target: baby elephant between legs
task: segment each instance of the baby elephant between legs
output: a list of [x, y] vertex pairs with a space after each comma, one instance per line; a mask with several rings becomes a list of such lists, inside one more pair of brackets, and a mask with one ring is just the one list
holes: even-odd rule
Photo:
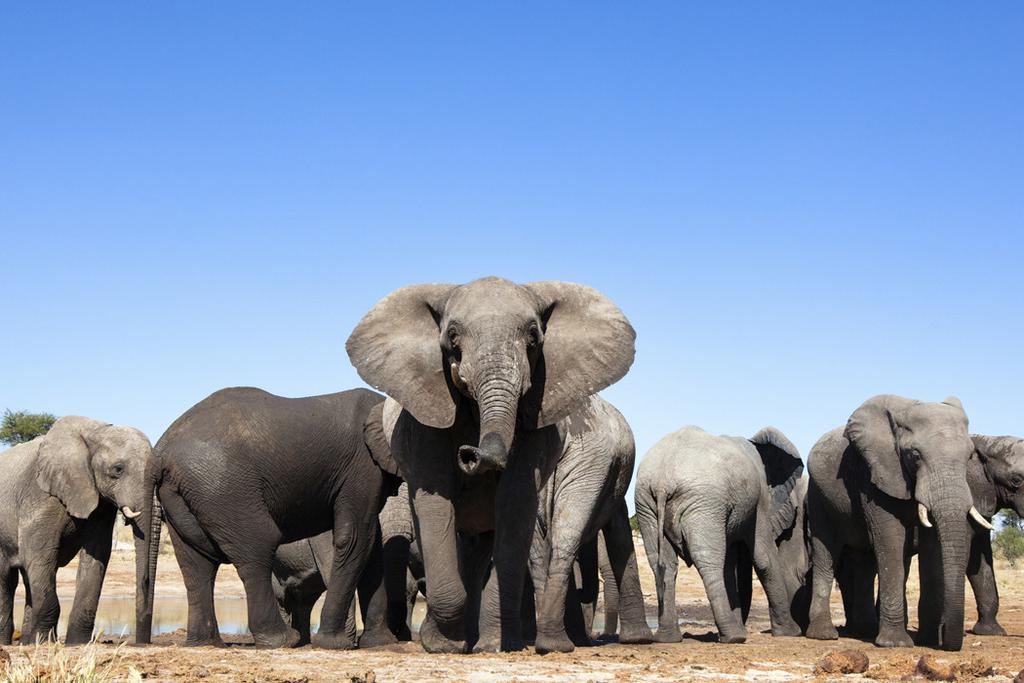
[[801, 631], [790, 613], [791, 599], [799, 586], [789, 578], [779, 558], [776, 539], [794, 523], [795, 514], [790, 495], [804, 468], [796, 448], [777, 430], [767, 427], [750, 439], [711, 435], [696, 427], [687, 427], [660, 440], [641, 462], [636, 489], [636, 510], [647, 554], [656, 578], [659, 606], [659, 627], [655, 637], [659, 642], [678, 642], [681, 638], [675, 604], [675, 587], [679, 556], [699, 569], [722, 642], [737, 643], [746, 641], [745, 621], [750, 607], [751, 565], [756, 571], [768, 597], [772, 631], [775, 636], [799, 635]]

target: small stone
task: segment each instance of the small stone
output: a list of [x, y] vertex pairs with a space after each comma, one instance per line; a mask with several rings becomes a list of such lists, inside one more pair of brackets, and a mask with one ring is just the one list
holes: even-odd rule
[[1016, 676], [1013, 681], [1013, 683], [1024, 683], [1024, 669], [1022, 669]]
[[818, 663], [816, 669], [816, 673], [839, 674], [863, 673], [868, 669], [869, 659], [864, 652], [852, 649], [833, 651], [825, 655]]
[[6, 670], [10, 664], [11, 660], [11, 656], [4, 648], [0, 647], [0, 673]]
[[938, 681], [954, 681], [956, 678], [956, 668], [954, 665], [942, 663], [937, 660], [930, 654], [926, 654], [921, 657], [917, 665], [917, 672], [929, 680]]

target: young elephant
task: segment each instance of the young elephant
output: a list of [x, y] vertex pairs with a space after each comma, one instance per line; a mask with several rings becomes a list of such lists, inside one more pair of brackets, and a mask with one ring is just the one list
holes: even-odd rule
[[[380, 548], [377, 517], [387, 492], [398, 485], [386, 446], [381, 449], [380, 406], [384, 397], [363, 389], [306, 398], [282, 398], [252, 387], [220, 390], [187, 411], [167, 430], [155, 448], [154, 482], [188, 592], [188, 645], [221, 644], [213, 603], [214, 581], [219, 564], [233, 563], [245, 587], [250, 631], [259, 647], [294, 646], [301, 635], [282, 621], [271, 580], [272, 560], [279, 545], [332, 530], [333, 552], [326, 599], [313, 645], [335, 648], [355, 646], [344, 628], [357, 581], [381, 582]], [[375, 643], [391, 638], [385, 627], [376, 633], [363, 632], [364, 640]], [[148, 636], [151, 614], [142, 614], [138, 632]], [[146, 578], [151, 592], [155, 565]]]
[[[384, 580], [372, 595], [367, 592], [368, 586], [360, 585], [359, 599], [364, 626], [364, 633], [379, 634], [384, 632], [384, 625], [400, 641], [411, 641], [410, 620], [417, 596], [422, 587], [422, 563], [415, 539], [409, 508], [407, 487], [403, 483], [395, 496], [389, 497], [379, 515], [383, 550]], [[310, 615], [315, 604], [329, 583], [334, 551], [331, 531], [319, 535], [280, 546], [275, 554], [273, 566], [274, 588], [284, 619], [301, 634], [300, 645], [310, 641]], [[356, 633], [354, 602], [345, 628], [352, 640]], [[365, 637], [359, 644], [363, 647], [370, 645]], [[378, 644], [395, 641], [384, 637]]]
[[[999, 509], [1010, 508], [1018, 515], [1024, 514], [1024, 439], [1008, 436], [999, 437], [972, 435], [975, 452], [968, 464], [968, 481], [976, 508], [984, 517], [991, 518]], [[979, 619], [971, 630], [978, 635], [1006, 635], [1006, 630], [996, 621], [1000, 601], [993, 571], [991, 537], [989, 530], [982, 525], [973, 526], [967, 569], [967, 575], [976, 599]]]
[[[571, 652], [575, 645], [566, 630], [566, 619], [574, 626], [576, 644], [589, 645], [579, 598], [572, 589], [574, 564], [583, 549], [591, 559], [584, 571], [584, 583], [596, 584], [597, 555], [596, 544], [598, 532], [602, 531], [607, 545], [608, 557], [620, 595], [619, 603], [622, 619], [620, 643], [650, 642], [652, 636], [645, 619], [643, 601], [625, 498], [632, 477], [635, 449], [633, 435], [623, 416], [610, 404], [594, 395], [585, 409], [578, 414], [578, 421], [589, 426], [566, 441], [565, 449], [541, 494], [531, 552], [531, 575], [538, 598], [536, 652]], [[571, 614], [565, 613], [568, 594]]]
[[[92, 637], [96, 610], [111, 550], [114, 523], [119, 509], [133, 526], [137, 540], [149, 537], [149, 530], [140, 517], [151, 492], [145, 485], [145, 471], [151, 457], [151, 444], [141, 432], [127, 427], [116, 426], [83, 417], [63, 417], [44, 435], [0, 454], [0, 560], [0, 643], [10, 644], [13, 632], [13, 603], [19, 572], [26, 584], [26, 604], [22, 634], [23, 644], [54, 637], [60, 610], [56, 589], [56, 571], [80, 553], [74, 600], [66, 638], [68, 644], [86, 643]], [[136, 552], [137, 567], [147, 566], [148, 554]]]
[[751, 600], [751, 562], [767, 594], [773, 636], [799, 635], [801, 631], [790, 614], [790, 600], [796, 586], [788, 586], [775, 543], [784, 530], [792, 527], [795, 511], [788, 499], [804, 468], [797, 449], [778, 430], [765, 427], [750, 439], [711, 435], [696, 427], [686, 427], [662, 439], [651, 449], [640, 464], [635, 496], [636, 511], [648, 558], [655, 575], [659, 604], [659, 627], [654, 639], [660, 642], [677, 642], [682, 639], [676, 614], [675, 589], [679, 556], [699, 570], [718, 628], [720, 642], [738, 643], [746, 641], [745, 623]]

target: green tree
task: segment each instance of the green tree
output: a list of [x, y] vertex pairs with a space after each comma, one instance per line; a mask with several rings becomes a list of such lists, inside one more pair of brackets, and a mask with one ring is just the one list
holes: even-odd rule
[[1017, 560], [1024, 556], [1024, 519], [1018, 516], [1011, 510], [1003, 510], [1001, 513], [1003, 525], [993, 538], [993, 546], [997, 554], [1005, 559], [1011, 567], [1015, 567]]
[[30, 413], [26, 411], [12, 411], [8, 409], [4, 411], [0, 427], [0, 443], [12, 446], [29, 441], [36, 437], [48, 432], [56, 420], [56, 416], [46, 413]]

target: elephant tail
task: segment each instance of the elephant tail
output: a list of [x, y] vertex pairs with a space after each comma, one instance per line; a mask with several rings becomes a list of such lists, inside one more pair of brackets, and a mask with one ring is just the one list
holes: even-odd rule
[[656, 537], [657, 541], [656, 546], [657, 556], [660, 564], [662, 556], [662, 544], [666, 542], [665, 536], [666, 496], [662, 491], [655, 493], [656, 507]]
[[162, 509], [157, 495], [158, 481], [158, 467], [154, 466], [146, 481], [152, 494], [147, 497], [147, 501], [138, 531], [143, 537], [136, 536], [136, 644], [147, 644], [151, 642], [154, 599], [157, 567], [160, 545], [162, 518]]

